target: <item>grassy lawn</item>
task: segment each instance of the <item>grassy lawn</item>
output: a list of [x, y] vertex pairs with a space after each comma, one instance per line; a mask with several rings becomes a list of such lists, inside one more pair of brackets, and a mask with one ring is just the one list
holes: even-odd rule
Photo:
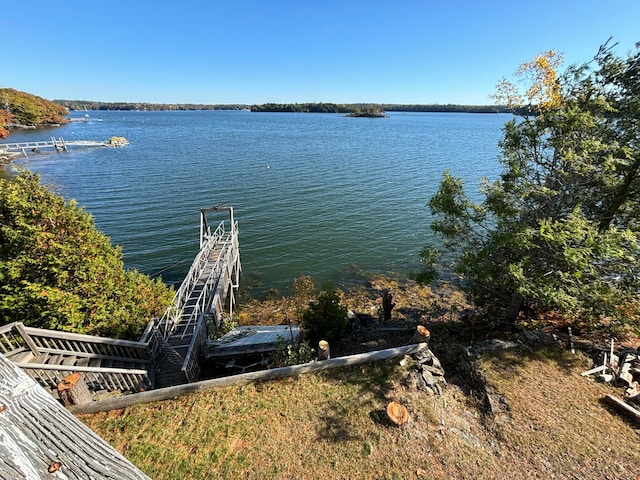
[[[636, 428], [600, 403], [605, 393], [622, 393], [579, 376], [589, 366], [585, 357], [545, 350], [537, 352], [509, 352], [483, 359], [481, 365], [489, 382], [505, 397], [510, 409], [511, 421], [500, 424], [482, 415], [475, 399], [464, 386], [449, 384], [440, 397], [402, 387], [401, 379], [405, 373], [398, 360], [341, 369], [275, 381], [200, 392], [176, 399], [99, 414], [80, 416], [83, 421], [153, 479], [291, 478], [295, 479], [522, 478], [636, 479], [640, 474], [640, 438]], [[409, 423], [402, 427], [389, 426], [382, 411], [390, 400], [402, 401], [412, 415]]]

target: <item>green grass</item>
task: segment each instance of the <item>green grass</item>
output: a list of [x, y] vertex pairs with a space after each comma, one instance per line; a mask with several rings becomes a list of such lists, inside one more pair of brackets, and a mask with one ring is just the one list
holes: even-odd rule
[[[404, 389], [399, 382], [404, 370], [392, 361], [323, 372], [275, 381], [200, 392], [175, 399], [85, 417], [81, 419], [153, 479], [220, 479], [224, 478], [287, 479], [527, 478], [636, 478], [640, 473], [640, 451], [634, 427], [601, 405], [600, 398], [612, 389], [583, 378], [578, 374], [587, 367], [584, 357], [544, 353], [536, 354], [508, 353], [483, 360], [485, 375], [506, 398], [511, 408], [512, 422], [502, 425], [487, 421], [476, 409], [477, 403], [454, 384], [446, 387], [442, 397]], [[388, 425], [382, 411], [390, 400], [400, 400], [410, 411], [411, 421], [401, 428]]]

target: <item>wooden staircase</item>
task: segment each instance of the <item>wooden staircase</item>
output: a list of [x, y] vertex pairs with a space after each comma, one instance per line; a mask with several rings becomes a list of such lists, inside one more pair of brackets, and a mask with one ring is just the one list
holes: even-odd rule
[[64, 377], [75, 372], [80, 372], [90, 390], [94, 392], [104, 390], [109, 391], [134, 392], [154, 388], [155, 367], [151, 359], [148, 343], [120, 340], [27, 327], [19, 321], [0, 327], [0, 353], [25, 370], [28, 375], [50, 390], [55, 390]]

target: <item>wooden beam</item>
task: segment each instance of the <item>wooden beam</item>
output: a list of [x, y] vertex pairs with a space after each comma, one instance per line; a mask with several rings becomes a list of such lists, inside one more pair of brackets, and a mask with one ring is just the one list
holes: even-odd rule
[[25, 370], [41, 370], [60, 371], [77, 372], [94, 373], [117, 374], [124, 374], [147, 375], [149, 371], [141, 369], [131, 369], [107, 367], [94, 367], [75, 365], [42, 364], [40, 363], [16, 363], [16, 365]]
[[82, 334], [78, 334], [52, 330], [42, 329], [24, 326], [24, 331], [28, 334], [32, 336], [53, 338], [69, 340], [82, 341], [89, 343], [107, 344], [117, 346], [137, 348], [147, 348], [146, 344], [141, 342], [100, 337]]
[[640, 411], [636, 409], [627, 403], [620, 399], [609, 394], [607, 394], [603, 400], [617, 411], [635, 422], [640, 425]]
[[107, 443], [76, 418], [48, 393], [11, 361], [0, 354], [0, 478], [28, 478], [32, 479], [65, 478], [111, 480], [149, 480], [148, 476], [134, 466]]
[[216, 388], [221, 388], [237, 384], [242, 384], [288, 377], [303, 374], [379, 361], [416, 353], [428, 347], [428, 343], [419, 343], [405, 346], [331, 359], [323, 361], [278, 368], [213, 379], [138, 393], [90, 403], [83, 405], [68, 407], [73, 414], [94, 413], [122, 408], [136, 404], [166, 400], [197, 391]]

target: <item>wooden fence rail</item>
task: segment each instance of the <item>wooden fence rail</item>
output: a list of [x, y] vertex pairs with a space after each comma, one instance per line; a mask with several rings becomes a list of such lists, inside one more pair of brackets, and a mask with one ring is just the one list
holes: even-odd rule
[[379, 361], [416, 353], [428, 348], [428, 343], [419, 343], [405, 346], [354, 355], [292, 366], [247, 373], [163, 388], [135, 394], [69, 407], [70, 411], [76, 414], [95, 413], [127, 407], [136, 404], [160, 401], [169, 399], [201, 390], [226, 387], [236, 384], [243, 384], [280, 378], [344, 367]]

